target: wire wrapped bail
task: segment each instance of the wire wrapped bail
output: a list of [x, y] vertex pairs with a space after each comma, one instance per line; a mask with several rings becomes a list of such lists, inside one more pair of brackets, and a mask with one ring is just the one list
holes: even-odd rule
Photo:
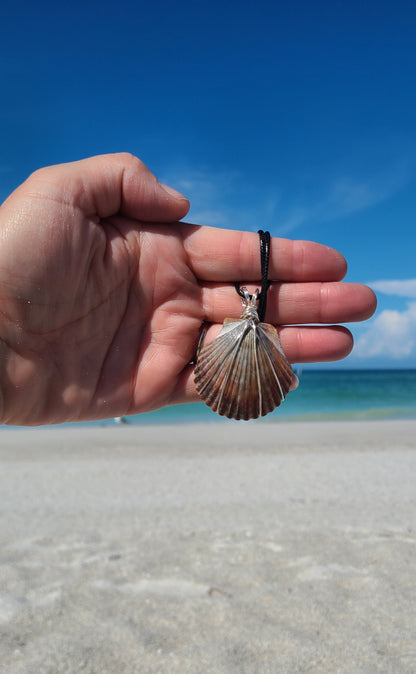
[[[270, 251], [270, 233], [267, 231], [259, 230], [258, 232], [260, 240], [260, 250], [261, 272], [261, 289], [258, 298], [259, 303], [257, 311], [260, 322], [264, 322], [267, 304], [267, 292], [271, 282], [268, 278], [268, 274]], [[235, 288], [237, 292], [242, 299], [246, 298], [240, 287], [239, 281], [235, 283]]]

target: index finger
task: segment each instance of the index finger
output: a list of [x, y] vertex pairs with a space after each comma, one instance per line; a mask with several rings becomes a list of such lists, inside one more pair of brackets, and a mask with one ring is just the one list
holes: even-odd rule
[[[189, 263], [197, 277], [204, 281], [246, 282], [259, 280], [261, 276], [259, 237], [257, 233], [231, 230], [181, 223], [185, 250], [189, 259]], [[307, 241], [299, 241], [272, 237], [270, 248], [269, 279], [290, 282], [339, 281], [346, 275], [347, 266], [344, 257], [334, 249], [318, 243]]]

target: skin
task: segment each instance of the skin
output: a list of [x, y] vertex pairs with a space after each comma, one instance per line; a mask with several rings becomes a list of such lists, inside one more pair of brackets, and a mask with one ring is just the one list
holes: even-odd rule
[[[161, 185], [143, 163], [129, 154], [114, 154], [46, 168], [33, 174], [0, 206], [0, 423], [30, 425], [104, 418], [148, 411], [166, 405], [199, 400], [194, 386], [192, 362], [203, 322], [208, 323], [207, 340], [217, 334], [225, 317], [238, 317], [241, 312], [241, 301], [233, 286], [238, 279], [252, 291], [259, 286], [260, 267], [258, 234], [197, 226], [178, 222], [188, 213], [189, 201], [182, 195]], [[290, 362], [328, 361], [342, 359], [352, 350], [352, 335], [337, 323], [365, 320], [374, 313], [376, 302], [373, 292], [363, 285], [341, 282], [346, 272], [345, 258], [333, 249], [313, 242], [272, 239], [269, 278], [278, 279], [269, 289], [266, 322], [286, 326], [279, 330], [282, 345]], [[323, 324], [312, 327], [301, 324]]]

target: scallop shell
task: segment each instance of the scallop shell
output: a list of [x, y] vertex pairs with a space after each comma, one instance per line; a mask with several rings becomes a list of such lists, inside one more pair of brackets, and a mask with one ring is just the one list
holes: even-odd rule
[[256, 311], [251, 306], [243, 312], [239, 320], [225, 318], [222, 330], [216, 338], [200, 350], [195, 368], [195, 385], [200, 396], [212, 410], [229, 418], [249, 420], [266, 415], [280, 405], [289, 391], [292, 378], [292, 369], [282, 349], [276, 329], [272, 325], [259, 322]]

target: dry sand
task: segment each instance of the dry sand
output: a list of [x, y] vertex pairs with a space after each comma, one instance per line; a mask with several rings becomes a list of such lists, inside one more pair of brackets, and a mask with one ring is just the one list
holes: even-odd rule
[[277, 423], [192, 426], [21, 430], [0, 430], [0, 671], [8, 674], [115, 673], [335, 673], [416, 673], [416, 422]]

